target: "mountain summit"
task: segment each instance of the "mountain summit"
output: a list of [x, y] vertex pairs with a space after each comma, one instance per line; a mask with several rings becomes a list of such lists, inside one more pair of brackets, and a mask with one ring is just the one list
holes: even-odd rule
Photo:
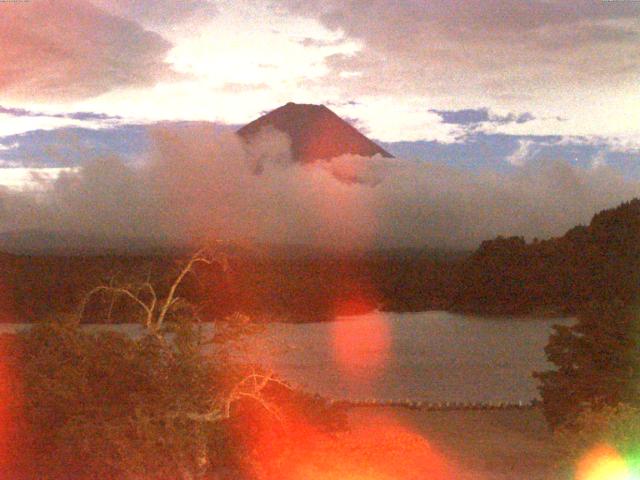
[[237, 133], [245, 140], [249, 140], [261, 130], [268, 127], [274, 128], [285, 133], [290, 137], [293, 161], [304, 163], [308, 163], [316, 160], [329, 159], [346, 154], [352, 154], [370, 157], [378, 154], [388, 158], [394, 157], [362, 134], [355, 128], [324, 105], [303, 104], [287, 103], [241, 128]]

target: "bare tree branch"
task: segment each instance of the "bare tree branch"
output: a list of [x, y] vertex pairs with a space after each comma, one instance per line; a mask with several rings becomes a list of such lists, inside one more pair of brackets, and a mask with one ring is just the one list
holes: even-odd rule
[[169, 293], [158, 315], [156, 322], [156, 328], [161, 328], [165, 320], [166, 315], [174, 301], [175, 294], [178, 287], [182, 282], [186, 275], [191, 272], [194, 265], [197, 263], [213, 264], [213, 260], [207, 258], [204, 254], [207, 249], [203, 248], [195, 253], [184, 268], [180, 272], [171, 286]]
[[92, 296], [100, 292], [107, 292], [115, 294], [121, 294], [131, 299], [145, 311], [147, 317], [145, 322], [148, 324], [153, 315], [153, 310], [136, 295], [127, 288], [123, 287], [105, 286], [97, 286], [85, 295], [79, 309], [79, 320], [82, 320], [87, 305]]

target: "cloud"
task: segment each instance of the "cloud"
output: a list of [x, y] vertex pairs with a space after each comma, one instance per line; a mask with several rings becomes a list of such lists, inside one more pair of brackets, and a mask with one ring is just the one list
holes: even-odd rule
[[505, 123], [515, 122], [520, 124], [535, 120], [535, 116], [529, 112], [525, 112], [525, 113], [518, 115], [514, 117], [511, 116], [512, 114], [506, 117], [507, 121]]
[[27, 167], [72, 167], [81, 165], [91, 159], [102, 156], [115, 155], [129, 163], [146, 155], [151, 147], [147, 125], [122, 125], [111, 128], [100, 129], [76, 127], [66, 127], [47, 130], [36, 130], [0, 138], [0, 144], [14, 147], [9, 150], [0, 151], [0, 160], [11, 162], [16, 165]]
[[[491, 171], [503, 174], [512, 173], [524, 163], [552, 158], [562, 160], [581, 168], [591, 168], [595, 155], [602, 154], [607, 165], [628, 179], [640, 179], [640, 150], [637, 139], [611, 139], [599, 137], [575, 137], [528, 135], [512, 135], [487, 132], [482, 129], [469, 129], [461, 131], [456, 141], [381, 142], [381, 146], [398, 158], [413, 159], [470, 171]], [[95, 121], [57, 128], [46, 128], [40, 126], [35, 130], [0, 137], [0, 161], [18, 167], [66, 167], [79, 166], [96, 157], [115, 155], [127, 164], [140, 164], [150, 157], [154, 145], [153, 132], [158, 127], [174, 130], [178, 132], [201, 128], [212, 134], [237, 130], [241, 125], [228, 125], [205, 122], [163, 122], [152, 124], [126, 124], [120, 121]], [[359, 119], [346, 116], [346, 120], [362, 130]], [[8, 121], [15, 123], [9, 116]], [[14, 117], [18, 119], [31, 117]]]
[[467, 109], [451, 111], [431, 109], [430, 111], [439, 115], [442, 119], [443, 123], [463, 125], [472, 125], [487, 121], [489, 120], [489, 113], [488, 109], [485, 108], [481, 109]]
[[[639, 28], [636, 20], [640, 12], [640, 3], [581, 0], [570, 2], [559, 0], [482, 0], [454, 1], [374, 0], [365, 4], [356, 0], [282, 0], [281, 4], [297, 15], [315, 18], [327, 27], [361, 43], [362, 49], [352, 55], [338, 54], [327, 58], [328, 73], [326, 79], [353, 96], [374, 94], [399, 96], [414, 95], [436, 100], [442, 105], [486, 102], [511, 107], [527, 103], [559, 113], [558, 105], [575, 107], [576, 98], [591, 98], [606, 85], [607, 94], [626, 92], [638, 81], [639, 65], [630, 60], [640, 55]], [[340, 71], [356, 71], [364, 73], [359, 77], [339, 78]]]
[[593, 156], [591, 166], [593, 168], [599, 168], [603, 167], [607, 165], [606, 158], [606, 153], [603, 149]]
[[344, 43], [346, 41], [342, 38], [332, 39], [321, 39], [309, 37], [306, 37], [298, 41], [302, 46], [309, 48], [314, 48], [333, 47], [338, 46]]
[[535, 146], [535, 141], [528, 139], [519, 140], [518, 148], [510, 155], [507, 157], [507, 161], [511, 164], [515, 166], [522, 166], [526, 164], [528, 159], [532, 155], [532, 151]]
[[10, 165], [0, 161], [0, 188], [36, 190], [43, 188], [55, 181], [63, 172], [74, 172], [74, 169], [64, 168], [39, 168], [35, 169], [19, 167]]
[[[501, 234], [543, 237], [560, 234], [577, 223], [587, 223], [595, 212], [640, 194], [640, 184], [628, 181], [608, 168], [581, 169], [562, 161], [540, 161], [526, 164], [512, 174], [468, 171], [425, 162], [375, 157], [343, 156], [330, 161], [304, 165], [290, 163], [287, 137], [267, 134], [263, 140], [248, 147], [233, 133], [217, 133], [203, 125], [188, 125], [178, 130], [169, 125], [153, 130], [154, 159], [143, 167], [131, 167], [114, 157], [97, 158], [74, 173], [62, 174], [47, 192], [35, 196], [22, 192], [4, 192], [1, 198], [3, 205], [2, 230], [29, 228], [60, 230], [110, 237], [130, 236], [181, 239], [193, 238], [250, 239], [259, 241], [368, 248], [384, 246], [423, 246], [475, 247], [480, 241]], [[258, 174], [254, 166], [260, 162], [261, 168]]]
[[117, 88], [151, 85], [163, 79], [172, 78], [176, 75], [163, 60], [172, 45], [157, 34], [145, 30], [137, 23], [111, 15], [83, 0], [33, 0], [29, 2], [0, 3], [0, 63], [3, 67], [0, 73], [0, 99], [61, 102], [96, 96]]
[[270, 88], [268, 84], [263, 82], [257, 83], [248, 83], [231, 82], [223, 84], [218, 90], [226, 93], [237, 94], [247, 92], [252, 92], [264, 90], [268, 90]]
[[429, 111], [440, 116], [443, 123], [468, 126], [478, 126], [483, 123], [489, 122], [498, 125], [504, 125], [512, 123], [522, 124], [534, 120], [535, 116], [528, 112], [520, 114], [510, 113], [503, 115], [492, 113], [489, 108], [482, 108], [478, 109], [444, 110], [431, 109]]
[[80, 112], [58, 113], [49, 113], [41, 112], [20, 108], [8, 108], [0, 106], [0, 114], [4, 114], [17, 117], [40, 117], [59, 118], [77, 120], [121, 120], [123, 117], [110, 115], [102, 113], [90, 112]]
[[187, 23], [191, 24], [198, 23], [216, 16], [219, 12], [215, 1], [210, 0], [89, 0], [96, 6], [112, 14], [120, 16], [139, 23], [146, 27], [153, 29], [169, 26], [174, 27], [178, 24]]

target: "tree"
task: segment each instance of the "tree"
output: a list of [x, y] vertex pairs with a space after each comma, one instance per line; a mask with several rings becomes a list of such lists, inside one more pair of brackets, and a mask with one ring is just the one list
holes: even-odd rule
[[555, 326], [545, 351], [550, 362], [557, 366], [556, 370], [533, 373], [540, 383], [539, 388], [542, 397], [544, 413], [551, 426], [571, 425], [582, 411], [588, 408], [597, 409], [606, 406], [614, 406], [621, 402], [636, 405], [640, 405], [640, 353], [638, 346], [640, 327], [640, 317], [637, 308], [618, 301], [608, 303], [592, 303], [579, 315], [577, 323], [572, 326]]
[[[225, 433], [223, 421], [231, 415], [231, 407], [237, 401], [248, 398], [270, 412], [276, 410], [261, 393], [267, 386], [278, 381], [273, 375], [255, 370], [247, 374], [235, 370], [217, 354], [208, 357], [202, 350], [206, 342], [224, 345], [231, 339], [253, 330], [252, 322], [238, 314], [217, 327], [210, 338], [205, 338], [198, 324], [197, 308], [178, 294], [182, 282], [198, 263], [224, 262], [223, 258], [199, 250], [178, 272], [166, 295], [161, 297], [149, 282], [99, 286], [88, 293], [74, 318], [36, 325], [19, 335], [14, 344], [13, 362], [20, 371], [24, 389], [22, 444], [31, 457], [24, 478], [54, 479], [123, 479], [127, 480], [174, 479], [184, 480], [201, 478], [213, 469], [224, 454]], [[137, 318], [144, 328], [140, 337], [114, 331], [88, 331], [79, 327], [86, 303], [95, 295], [119, 296], [128, 299], [141, 315]]]
[[[295, 447], [296, 422], [316, 424], [330, 431], [345, 424], [343, 413], [323, 399], [295, 391], [272, 373], [250, 364], [251, 358], [236, 347], [235, 340], [260, 328], [244, 315], [234, 314], [217, 323], [211, 334], [206, 334], [199, 320], [200, 307], [186, 299], [183, 281], [194, 273], [197, 265], [218, 262], [224, 270], [226, 257], [202, 249], [183, 264], [169, 283], [159, 288], [148, 280], [101, 285], [89, 291], [74, 316], [41, 323], [13, 337], [0, 338], [0, 477], [18, 480], [104, 479], [133, 480], [193, 480], [207, 478], [224, 469], [230, 478], [264, 478], [269, 466], [278, 465], [278, 457]], [[108, 318], [115, 301], [128, 300], [130, 319], [142, 326], [141, 332], [81, 328], [80, 324], [89, 302], [100, 296]], [[20, 373], [10, 380], [6, 372]], [[268, 457], [255, 453], [268, 451]]]
[[54, 322], [37, 326], [22, 336], [23, 376], [27, 392], [24, 413], [35, 444], [32, 449], [35, 478], [98, 478], [117, 479], [168, 478], [197, 478], [208, 466], [210, 454], [206, 447], [215, 431], [215, 423], [197, 421], [192, 415], [210, 413], [211, 386], [206, 364], [190, 350], [190, 341], [177, 341], [174, 346], [148, 334], [136, 340], [122, 333], [108, 332], [93, 334], [79, 329], [77, 324]]

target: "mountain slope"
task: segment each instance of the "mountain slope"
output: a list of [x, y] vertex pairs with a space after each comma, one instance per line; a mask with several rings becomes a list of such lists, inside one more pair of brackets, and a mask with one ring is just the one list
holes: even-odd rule
[[263, 129], [271, 127], [287, 134], [291, 138], [292, 157], [295, 162], [306, 163], [324, 159], [329, 159], [346, 154], [352, 154], [370, 157], [378, 154], [391, 159], [391, 155], [329, 109], [323, 105], [301, 104], [289, 103], [263, 116], [241, 128], [237, 133], [245, 140], [249, 140]]

